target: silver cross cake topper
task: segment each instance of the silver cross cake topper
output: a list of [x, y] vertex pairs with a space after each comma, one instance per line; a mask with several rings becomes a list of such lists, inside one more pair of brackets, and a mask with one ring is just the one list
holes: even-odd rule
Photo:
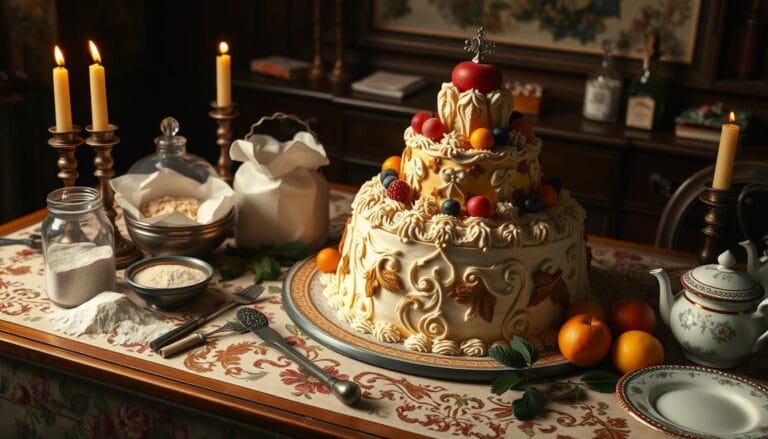
[[487, 39], [487, 31], [481, 26], [477, 31], [477, 36], [466, 40], [465, 41], [464, 51], [465, 50], [475, 55], [472, 60], [475, 63], [480, 63], [484, 61], [485, 55], [493, 53], [495, 50], [495, 43]]

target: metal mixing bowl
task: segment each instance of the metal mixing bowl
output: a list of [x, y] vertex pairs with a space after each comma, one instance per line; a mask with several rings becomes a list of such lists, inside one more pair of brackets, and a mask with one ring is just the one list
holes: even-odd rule
[[[196, 258], [181, 256], [165, 256], [150, 258], [138, 261], [127, 268], [124, 275], [126, 281], [131, 287], [149, 306], [164, 311], [177, 310], [190, 304], [205, 291], [214, 274], [214, 268], [206, 262]], [[134, 280], [137, 274], [148, 267], [167, 264], [181, 265], [200, 270], [207, 274], [206, 278], [198, 283], [186, 286], [173, 288], [157, 288], [144, 285], [139, 283]]]
[[143, 251], [153, 256], [181, 256], [206, 257], [214, 250], [219, 247], [226, 238], [232, 227], [235, 215], [234, 207], [230, 212], [221, 219], [206, 225], [183, 226], [177, 227], [153, 225], [140, 220], [132, 216], [128, 212], [124, 212], [126, 227], [134, 243]]

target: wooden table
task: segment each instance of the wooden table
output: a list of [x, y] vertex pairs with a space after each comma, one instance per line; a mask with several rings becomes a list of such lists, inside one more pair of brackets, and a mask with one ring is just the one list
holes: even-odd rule
[[[121, 395], [97, 404], [102, 395], [90, 395], [90, 408], [82, 411], [61, 378], [34, 379], [44, 372], [33, 372], [29, 382], [9, 382], [15, 375], [0, 368], [0, 412], [13, 406], [29, 426], [42, 430], [63, 401], [64, 408], [53, 415], [53, 427], [59, 422], [83, 435], [94, 428], [113, 428], [125, 435], [150, 424], [182, 431], [177, 437], [208, 435], [203, 432], [220, 422], [236, 432], [247, 424], [277, 433], [308, 437], [361, 437], [374, 436], [399, 437], [476, 435], [480, 437], [531, 435], [538, 437], [599, 435], [650, 437], [658, 434], [621, 411], [614, 396], [590, 392], [588, 401], [575, 407], [552, 404], [552, 412], [533, 422], [521, 423], [506, 412], [515, 395], [491, 396], [487, 385], [452, 383], [399, 374], [345, 358], [319, 345], [297, 331], [289, 338], [326, 365], [365, 385], [370, 400], [357, 410], [343, 407], [304, 377], [288, 360], [268, 351], [246, 333], [221, 342], [219, 349], [171, 363], [152, 353], [146, 345], [110, 346], [108, 339], [77, 339], [37, 328], [46, 320], [36, 319], [51, 311], [53, 306], [33, 285], [42, 274], [42, 257], [17, 247], [0, 247], [0, 354], [13, 364], [24, 361], [23, 367], [56, 369], [52, 374], [61, 373], [92, 380], [76, 384], [91, 388], [80, 393], [138, 392], [138, 399], [159, 398], [161, 407], [170, 404], [184, 414], [166, 426], [161, 415], [141, 413], [143, 403], [126, 403]], [[639, 279], [632, 291], [655, 304], [654, 280], [647, 275], [647, 265], [662, 263], [671, 270], [681, 270], [695, 262], [694, 256], [590, 236], [596, 263], [615, 270], [619, 279], [629, 282]], [[0, 226], [0, 235], [27, 233], [46, 216], [43, 210]], [[277, 330], [291, 330], [291, 325], [280, 305], [279, 292], [272, 288], [263, 308], [283, 323]], [[351, 195], [332, 191], [332, 217], [336, 226], [343, 220]], [[750, 361], [742, 372], [766, 381], [766, 368]], [[248, 283], [246, 276], [236, 282], [216, 285], [219, 289], [233, 291]], [[672, 361], [680, 361], [674, 343], [666, 339], [665, 347]], [[212, 304], [208, 302], [183, 313], [184, 319]], [[0, 431], [17, 432], [20, 427], [0, 422]], [[199, 425], [204, 413], [223, 417]], [[219, 358], [237, 350], [228, 363]], [[207, 364], [221, 375], [205, 371], [201, 364]], [[30, 413], [38, 413], [38, 423], [28, 420]], [[130, 422], [132, 412], [141, 422]], [[31, 309], [20, 312], [26, 302]]]

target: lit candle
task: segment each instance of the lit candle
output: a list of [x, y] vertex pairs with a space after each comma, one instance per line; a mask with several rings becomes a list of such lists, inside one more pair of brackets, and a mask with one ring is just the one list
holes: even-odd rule
[[108, 129], [108, 118], [107, 101], [105, 79], [105, 70], [101, 63], [101, 58], [97, 47], [93, 42], [89, 40], [89, 47], [94, 63], [89, 66], [90, 89], [92, 120], [92, 129], [95, 131], [103, 131]]
[[227, 43], [223, 41], [219, 43], [219, 50], [220, 54], [216, 57], [216, 69], [217, 91], [217, 106], [223, 107], [231, 105], [231, 68], [230, 55], [227, 53], [229, 48]]
[[712, 185], [713, 189], [728, 190], [731, 185], [732, 175], [735, 156], [738, 143], [740, 126], [734, 123], [735, 119], [735, 115], [732, 111], [729, 116], [729, 122], [722, 125], [721, 137], [718, 152]]
[[72, 131], [72, 122], [70, 98], [70, 93], [68, 71], [64, 66], [65, 63], [63, 54], [58, 46], [55, 46], [54, 53], [57, 66], [53, 68], [53, 85], [55, 112], [56, 130], [60, 132], [65, 131]]

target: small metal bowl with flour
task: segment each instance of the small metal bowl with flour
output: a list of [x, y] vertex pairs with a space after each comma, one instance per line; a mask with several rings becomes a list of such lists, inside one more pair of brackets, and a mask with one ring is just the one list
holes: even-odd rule
[[180, 256], [163, 256], [145, 259], [137, 262], [128, 267], [125, 272], [125, 280], [139, 296], [151, 307], [165, 311], [177, 310], [190, 304], [205, 291], [213, 276], [214, 270], [212, 266], [206, 262], [192, 257]]

